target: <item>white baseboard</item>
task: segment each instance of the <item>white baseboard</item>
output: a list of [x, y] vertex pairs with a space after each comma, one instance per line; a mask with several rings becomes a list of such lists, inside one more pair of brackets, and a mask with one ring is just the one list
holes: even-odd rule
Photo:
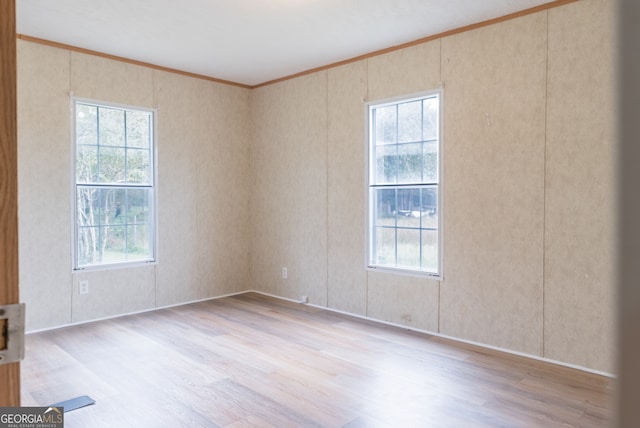
[[240, 295], [248, 293], [254, 293], [282, 300], [314, 307], [320, 309], [386, 325], [417, 332], [439, 337], [456, 342], [468, 344], [509, 354], [549, 363], [607, 377], [612, 378], [617, 378], [614, 374], [544, 357], [473, 341], [446, 335], [436, 332], [421, 329], [396, 323], [390, 322], [314, 304], [306, 303], [297, 300], [275, 295], [256, 290], [248, 290], [244, 291], [173, 304], [99, 318], [72, 323], [59, 326], [29, 331], [25, 334], [31, 334], [49, 331], [106, 320], [118, 318], [124, 316], [140, 314], [148, 312], [202, 302]]
[[248, 293], [246, 291], [242, 291], [218, 296], [188, 301], [162, 306], [155, 307], [119, 314], [98, 318], [85, 320], [62, 325], [27, 331], [25, 334], [32, 334], [60, 329], [68, 327], [82, 325], [100, 321], [114, 319], [126, 316], [140, 314], [165, 309], [213, 300], [215, 300]]
[[365, 320], [426, 334], [443, 338], [449, 340], [493, 350], [508, 354], [515, 355], [578, 370], [598, 375], [615, 379], [617, 375], [610, 373], [593, 369], [586, 367], [577, 365], [536, 355], [521, 352], [509, 349], [447, 335], [436, 332], [420, 329], [414, 327], [372, 318], [365, 316], [318, 305], [307, 303], [303, 303], [298, 300], [286, 298], [255, 290], [246, 291], [251, 292], [287, 301], [304, 304], [329, 311], [346, 315]]

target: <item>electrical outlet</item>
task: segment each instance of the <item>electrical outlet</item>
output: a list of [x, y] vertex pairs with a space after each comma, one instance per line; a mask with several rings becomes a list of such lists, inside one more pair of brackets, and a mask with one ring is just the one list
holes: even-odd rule
[[79, 294], [88, 294], [89, 292], [89, 281], [85, 280], [83, 280], [79, 282]]
[[309, 297], [307, 296], [301, 296], [301, 303], [308, 303], [309, 301]]
[[288, 277], [288, 269], [286, 267], [282, 267], [282, 277], [283, 279], [287, 279]]

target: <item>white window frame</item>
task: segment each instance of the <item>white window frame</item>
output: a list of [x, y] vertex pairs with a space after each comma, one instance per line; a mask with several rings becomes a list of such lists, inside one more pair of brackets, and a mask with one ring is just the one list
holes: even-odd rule
[[[365, 240], [366, 244], [365, 263], [365, 270], [422, 277], [428, 277], [439, 280], [443, 279], [443, 186], [443, 90], [441, 88], [422, 92], [369, 102], [365, 104], [366, 167], [365, 176], [366, 187], [365, 192], [365, 209], [366, 215]], [[437, 248], [437, 272], [424, 269], [397, 265], [397, 260], [393, 265], [377, 263], [375, 259], [375, 244], [376, 212], [375, 199], [372, 195], [374, 190], [384, 187], [391, 189], [403, 188], [408, 189], [435, 185], [429, 181], [429, 185], [424, 181], [412, 183], [398, 183], [390, 185], [381, 186], [375, 182], [376, 161], [374, 137], [375, 133], [372, 113], [374, 109], [423, 99], [437, 97], [438, 101], [438, 120], [437, 143], [438, 157], [437, 166], [438, 170], [436, 187], [437, 191], [437, 235], [438, 239]], [[389, 227], [395, 231], [399, 229], [396, 220], [396, 227]]]
[[[131, 267], [157, 263], [157, 243], [158, 239], [157, 216], [157, 110], [155, 109], [116, 103], [80, 97], [71, 97], [70, 111], [71, 115], [71, 132], [72, 158], [71, 173], [72, 193], [71, 197], [72, 221], [72, 271], [100, 270]], [[105, 262], [81, 265], [79, 263], [78, 244], [79, 232], [78, 209], [77, 204], [78, 188], [88, 184], [77, 182], [77, 160], [78, 140], [76, 124], [77, 116], [76, 108], [78, 104], [83, 104], [98, 107], [123, 110], [145, 112], [150, 114], [152, 123], [150, 127], [150, 157], [149, 162], [151, 170], [150, 179], [150, 184], [144, 185], [134, 185], [130, 184], [120, 185], [109, 184], [99, 187], [125, 189], [145, 188], [150, 189], [149, 211], [149, 245], [150, 257], [141, 259], [113, 262]]]

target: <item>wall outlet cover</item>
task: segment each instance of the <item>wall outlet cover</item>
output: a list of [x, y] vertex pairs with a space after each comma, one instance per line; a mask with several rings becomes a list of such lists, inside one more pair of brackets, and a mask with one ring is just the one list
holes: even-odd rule
[[86, 280], [84, 280], [79, 282], [79, 294], [88, 294], [89, 292], [89, 282]]

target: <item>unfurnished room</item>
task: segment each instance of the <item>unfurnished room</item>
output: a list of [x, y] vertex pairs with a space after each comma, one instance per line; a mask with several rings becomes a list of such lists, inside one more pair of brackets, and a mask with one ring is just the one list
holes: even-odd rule
[[15, 227], [3, 225], [17, 244], [0, 272], [16, 281], [3, 303], [23, 303], [25, 339], [12, 339], [11, 316], [3, 329], [21, 364], [0, 366], [14, 392], [3, 396], [1, 407], [56, 411], [66, 427], [597, 427], [615, 425], [618, 372], [617, 147], [617, 2], [613, 0], [393, 0], [178, 0], [2, 0], [14, 63], [15, 120], [2, 129], [16, 130], [15, 160], [5, 182], [14, 184]]

